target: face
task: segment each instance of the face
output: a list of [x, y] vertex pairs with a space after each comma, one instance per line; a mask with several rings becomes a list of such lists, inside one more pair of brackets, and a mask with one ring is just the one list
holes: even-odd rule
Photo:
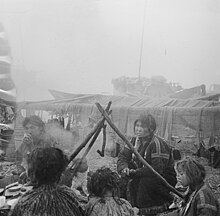
[[187, 175], [185, 174], [187, 173], [182, 170], [178, 170], [177, 175], [176, 177], [178, 182], [184, 187], [190, 186], [189, 185], [189, 180]]
[[40, 136], [42, 132], [41, 127], [34, 125], [30, 123], [28, 123], [25, 127], [26, 132], [29, 134], [31, 134], [32, 137], [36, 138]]
[[139, 137], [144, 137], [149, 135], [150, 134], [148, 128], [143, 127], [140, 121], [137, 121], [135, 125], [134, 132], [135, 130], [135, 135]]

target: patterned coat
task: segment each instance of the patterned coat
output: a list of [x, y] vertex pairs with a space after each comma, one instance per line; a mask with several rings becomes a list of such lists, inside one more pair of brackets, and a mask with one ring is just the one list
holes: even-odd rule
[[[148, 208], [154, 206], [158, 206], [162, 205], [168, 201], [173, 200], [167, 189], [161, 184], [161, 180], [152, 173], [148, 168], [143, 166], [132, 153], [132, 152], [126, 145], [123, 150], [119, 154], [117, 164], [117, 169], [119, 173], [125, 168], [136, 169], [136, 173], [131, 176], [131, 180], [128, 185], [129, 197], [127, 197], [131, 202], [133, 206], [140, 208]], [[159, 137], [155, 135], [152, 137], [144, 137], [140, 139], [141, 144], [138, 151], [145, 160], [160, 174], [173, 186], [176, 184], [176, 175], [174, 169], [174, 161], [171, 155], [171, 150], [169, 146], [166, 141]], [[131, 140], [131, 144], [135, 145], [135, 136]]]
[[199, 189], [200, 190], [195, 191], [189, 195], [188, 201], [180, 212], [179, 216], [219, 216], [220, 212], [218, 201], [214, 196], [214, 195], [210, 188], [205, 184]]
[[19, 199], [17, 203], [12, 210], [9, 215], [12, 216], [68, 216], [84, 216], [82, 209], [79, 204], [75, 195], [71, 189], [65, 186], [49, 185], [44, 185], [27, 192]]

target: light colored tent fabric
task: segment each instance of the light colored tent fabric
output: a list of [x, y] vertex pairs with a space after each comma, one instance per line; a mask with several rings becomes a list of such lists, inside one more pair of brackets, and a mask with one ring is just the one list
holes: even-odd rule
[[82, 104], [89, 105], [94, 105], [95, 102], [98, 102], [103, 105], [107, 104], [110, 100], [114, 104], [112, 105], [117, 106], [134, 107], [138, 108], [147, 107], [175, 107], [194, 108], [192, 107], [198, 108], [218, 106], [220, 105], [220, 103], [218, 102], [199, 100], [187, 99], [189, 100], [175, 99], [165, 98], [161, 98], [141, 97], [143, 98], [135, 97], [122, 96], [100, 95], [85, 95], [78, 97], [78, 94], [77, 97], [70, 97], [62, 99], [48, 101], [36, 102], [28, 102], [24, 104], [29, 109], [46, 109], [55, 111], [56, 110], [61, 110], [67, 111], [74, 106]]
[[30, 111], [41, 110], [45, 110], [60, 113], [76, 113], [80, 115], [83, 126], [88, 123], [89, 116], [93, 116], [95, 119], [99, 119], [101, 116], [94, 103], [98, 102], [105, 107], [109, 101], [112, 101], [112, 119], [122, 132], [128, 135], [133, 135], [133, 121], [142, 113], [150, 113], [155, 116], [158, 126], [157, 130], [159, 135], [168, 138], [173, 135], [182, 136], [187, 136], [191, 135], [196, 136], [198, 130], [204, 130], [204, 135], [209, 136], [214, 133], [218, 133], [220, 122], [218, 118], [220, 110], [220, 103], [216, 102], [199, 100], [181, 100], [166, 98], [155, 99], [147, 97], [143, 98], [106, 95], [83, 95], [79, 97], [74, 97], [58, 100], [39, 102], [28, 102], [20, 106]]
[[[133, 136], [133, 124], [137, 117], [142, 113], [151, 114], [156, 118], [157, 128], [156, 134], [169, 140], [172, 145], [171, 137], [177, 137], [182, 140], [181, 145], [176, 147], [181, 150], [188, 151], [188, 149], [195, 151], [198, 146], [198, 135], [200, 130], [202, 130], [205, 138], [220, 134], [220, 106], [219, 102], [192, 100], [181, 100], [166, 98], [155, 99], [147, 97], [143, 98], [121, 96], [103, 95], [78, 95], [73, 95], [73, 97], [56, 100], [37, 102], [27, 102], [19, 103], [17, 112], [19, 116], [24, 109], [27, 116], [34, 114], [42, 115], [46, 110], [51, 114], [55, 114], [75, 116], [80, 119], [82, 125], [82, 129], [80, 129], [80, 139], [76, 142], [73, 141], [71, 145], [65, 145], [65, 139], [63, 145], [63, 149], [69, 152], [73, 151], [84, 139], [91, 130], [90, 124], [89, 123], [91, 120], [96, 122], [101, 118], [101, 114], [94, 103], [99, 102], [104, 107], [106, 107], [108, 102], [112, 100], [112, 113], [110, 117], [121, 132], [125, 134], [128, 138]], [[107, 144], [106, 148], [110, 150], [114, 154], [116, 150], [116, 142], [120, 141], [114, 131], [107, 125]], [[21, 123], [16, 125], [15, 134], [16, 146], [21, 142]], [[96, 144], [98, 148], [101, 148], [102, 138], [102, 132], [97, 140]]]

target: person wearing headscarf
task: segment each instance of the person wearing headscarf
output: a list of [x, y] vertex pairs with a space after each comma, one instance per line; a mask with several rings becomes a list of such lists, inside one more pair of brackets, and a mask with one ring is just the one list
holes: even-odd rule
[[[169, 193], [168, 189], [163, 186], [161, 181], [148, 167], [144, 167], [142, 163], [138, 159], [126, 144], [120, 152], [118, 157], [117, 166], [118, 173], [122, 176], [122, 180], [125, 177], [129, 179], [127, 191], [127, 199], [131, 202], [133, 206], [139, 208], [141, 213], [139, 214], [143, 215], [147, 214], [146, 209], [155, 207], [159, 209], [166, 208], [172, 201], [173, 197]], [[176, 183], [176, 178], [174, 167], [174, 161], [172, 156], [171, 149], [166, 141], [160, 137], [155, 134], [156, 126], [156, 122], [153, 116], [149, 114], [145, 115], [141, 114], [139, 118], [135, 120], [134, 125], [134, 132], [135, 136], [131, 140], [131, 142], [136, 149], [146, 162], [163, 177], [174, 187]]]
[[9, 215], [12, 216], [53, 216], [83, 216], [84, 214], [82, 209], [77, 199], [76, 195], [69, 187], [62, 185], [63, 186], [58, 185], [60, 178], [68, 163], [67, 156], [60, 149], [52, 147], [47, 148], [37, 148], [32, 151], [28, 157], [28, 176], [33, 184], [33, 189], [27, 192], [20, 198], [11, 211]]

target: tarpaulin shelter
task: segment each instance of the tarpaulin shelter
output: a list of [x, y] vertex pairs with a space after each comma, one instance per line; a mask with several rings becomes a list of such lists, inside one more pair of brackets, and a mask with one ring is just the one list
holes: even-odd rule
[[[164, 98], [154, 98], [146, 97], [142, 98], [122, 96], [104, 95], [73, 95], [66, 98], [39, 102], [26, 102], [19, 105], [19, 109], [26, 110], [27, 115], [35, 113], [42, 115], [46, 111], [52, 113], [56, 113], [60, 115], [73, 114], [79, 115], [82, 126], [87, 125], [90, 118], [97, 120], [102, 116], [94, 103], [98, 102], [105, 107], [109, 101], [112, 101], [112, 111], [111, 118], [121, 132], [125, 133], [128, 137], [133, 135], [133, 123], [138, 116], [142, 113], [149, 113], [156, 117], [155, 118], [157, 123], [157, 133], [166, 139], [171, 140], [172, 137], [177, 137], [182, 138], [189, 137], [197, 138], [200, 133], [201, 136], [201, 130], [204, 138], [220, 134], [220, 103], [215, 101], [195, 100], [191, 99], [187, 100]], [[109, 127], [109, 133], [112, 133], [111, 129]]]

